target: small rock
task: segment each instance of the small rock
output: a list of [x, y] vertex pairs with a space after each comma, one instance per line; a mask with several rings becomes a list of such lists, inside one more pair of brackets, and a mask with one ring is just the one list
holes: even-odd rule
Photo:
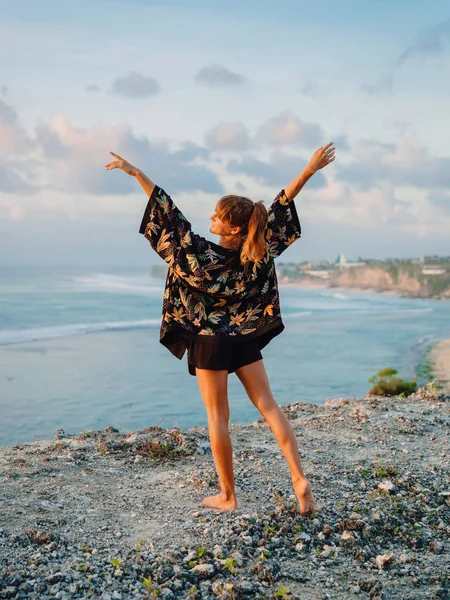
[[387, 569], [389, 565], [392, 561], [392, 555], [388, 555], [384, 554], [386, 555], [378, 555], [375, 560], [377, 567], [381, 570]]
[[341, 539], [345, 541], [355, 541], [355, 539], [353, 535], [350, 531], [346, 530], [344, 530], [341, 536]]
[[190, 568], [190, 572], [201, 576], [210, 576], [214, 573], [214, 569], [215, 570], [213, 565], [208, 563], [204, 563], [197, 565], [191, 569]]
[[378, 489], [381, 491], [384, 491], [389, 492], [393, 490], [395, 486], [394, 485], [391, 480], [384, 480], [378, 485]]

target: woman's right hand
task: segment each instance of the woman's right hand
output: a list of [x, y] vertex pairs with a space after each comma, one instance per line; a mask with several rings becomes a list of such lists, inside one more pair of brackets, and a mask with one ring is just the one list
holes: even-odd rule
[[112, 152], [109, 153], [117, 159], [117, 160], [111, 162], [105, 165], [105, 170], [109, 170], [117, 168], [128, 174], [128, 175], [135, 176], [138, 171], [138, 169], [129, 163], [118, 155]]
[[327, 165], [335, 159], [335, 151], [334, 142], [329, 142], [326, 146], [322, 146], [314, 153], [309, 162], [307, 168], [311, 169], [314, 172], [321, 169]]

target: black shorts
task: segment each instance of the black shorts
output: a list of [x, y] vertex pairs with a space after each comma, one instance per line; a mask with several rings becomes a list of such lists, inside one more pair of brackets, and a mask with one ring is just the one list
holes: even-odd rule
[[243, 366], [250, 364], [263, 358], [261, 352], [258, 342], [254, 340], [236, 343], [228, 342], [218, 344], [189, 340], [187, 352], [188, 370], [191, 375], [196, 375], [195, 368], [215, 370], [226, 370], [230, 373]]

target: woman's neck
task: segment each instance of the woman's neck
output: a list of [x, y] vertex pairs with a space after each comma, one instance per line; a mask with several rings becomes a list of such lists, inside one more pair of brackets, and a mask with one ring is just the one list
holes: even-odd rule
[[236, 240], [234, 236], [233, 237], [229, 236], [220, 236], [220, 237], [218, 245], [222, 246], [228, 249], [237, 249], [239, 246], [239, 244]]

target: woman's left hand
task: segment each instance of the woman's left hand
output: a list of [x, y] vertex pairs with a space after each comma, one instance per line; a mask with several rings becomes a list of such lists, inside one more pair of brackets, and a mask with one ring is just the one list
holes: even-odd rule
[[314, 153], [309, 162], [307, 167], [311, 169], [314, 172], [318, 171], [326, 166], [330, 163], [334, 161], [335, 157], [335, 148], [333, 142], [330, 142], [326, 145], [321, 147]]

